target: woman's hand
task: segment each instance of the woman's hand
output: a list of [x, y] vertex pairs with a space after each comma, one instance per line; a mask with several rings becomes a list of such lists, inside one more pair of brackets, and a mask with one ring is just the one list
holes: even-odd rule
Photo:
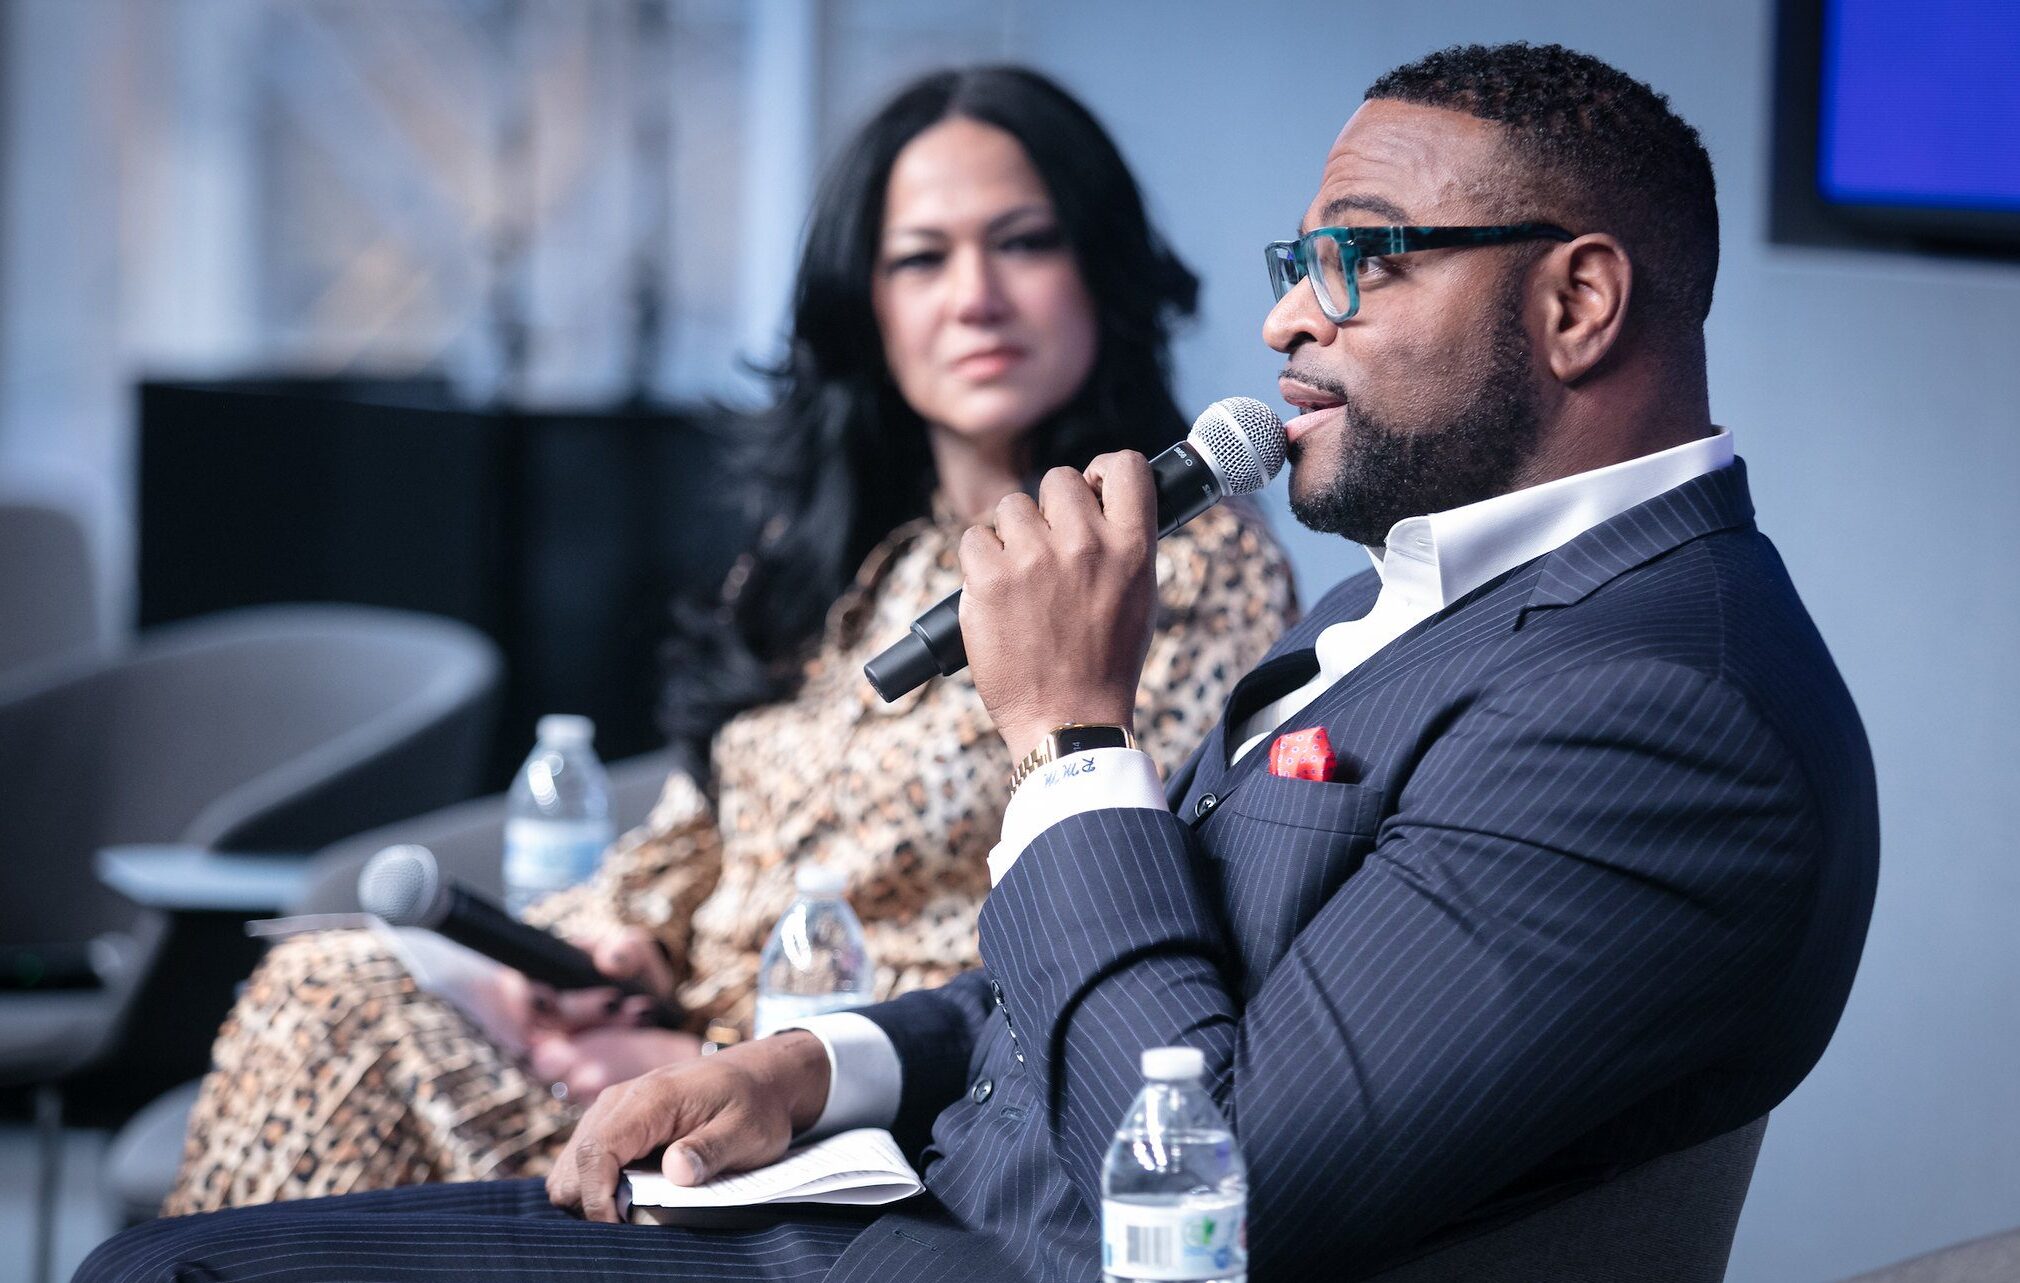
[[[498, 998], [528, 1045], [543, 1035], [557, 1032], [571, 1034], [598, 1028], [632, 1028], [648, 1017], [654, 1004], [651, 998], [624, 994], [613, 986], [562, 992], [531, 980], [515, 970], [503, 970], [498, 977]], [[641, 927], [627, 927], [593, 940], [575, 939], [570, 942], [588, 953], [599, 971], [613, 979], [629, 981], [650, 992], [663, 1006], [672, 1004], [675, 987], [673, 973], [655, 938]]]
[[700, 1054], [700, 1040], [691, 1034], [650, 1027], [634, 1028], [605, 1026], [574, 1033], [537, 1031], [529, 1048], [530, 1067], [541, 1079], [565, 1087], [569, 1099], [584, 1104], [592, 1102], [604, 1089], [655, 1070], [695, 1060]]

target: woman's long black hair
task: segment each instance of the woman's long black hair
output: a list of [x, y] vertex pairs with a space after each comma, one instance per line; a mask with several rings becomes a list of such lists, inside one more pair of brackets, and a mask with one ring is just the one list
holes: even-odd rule
[[1169, 393], [1166, 348], [1170, 322], [1194, 311], [1198, 281], [1149, 224], [1139, 191], [1114, 143], [1087, 109], [1046, 77], [1017, 67], [983, 67], [932, 74], [905, 88], [846, 145], [823, 180], [811, 212], [796, 285], [788, 353], [772, 375], [779, 394], [774, 408], [748, 422], [734, 471], [753, 483], [764, 530], [716, 600], [676, 603], [661, 724], [688, 768], [706, 780], [709, 740], [738, 711], [790, 696], [827, 612], [869, 552], [896, 527], [927, 512], [935, 475], [924, 424], [901, 397], [888, 369], [871, 303], [888, 179], [899, 152], [921, 132], [953, 116], [1001, 128], [1019, 142], [1046, 186], [1098, 318], [1098, 354], [1086, 382], [1068, 404], [1032, 431], [1032, 477], [1056, 465], [1083, 466], [1101, 452], [1132, 448], [1150, 456], [1182, 437], [1186, 426]]

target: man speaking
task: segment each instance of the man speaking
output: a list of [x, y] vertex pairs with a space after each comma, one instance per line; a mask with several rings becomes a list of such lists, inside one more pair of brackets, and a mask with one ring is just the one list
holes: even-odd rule
[[[1098, 1275], [1100, 1162], [1150, 1046], [1195, 1046], [1248, 1161], [1250, 1257], [1255, 1278], [1345, 1277], [1760, 1118], [1798, 1084], [1825, 1047], [1851, 983], [1870, 910], [1878, 839], [1870, 755], [1852, 703], [1769, 542], [1754, 527], [1743, 464], [1709, 418], [1702, 333], [1718, 257], [1711, 166], [1694, 132], [1650, 89], [1595, 59], [1552, 46], [1449, 49], [1383, 76], [1335, 141], [1298, 234], [1267, 250], [1277, 300], [1264, 335], [1285, 357], [1294, 510], [1302, 522], [1367, 547], [1375, 566], [1335, 588], [1236, 691], [1222, 721], [1167, 792], [1133, 749], [1101, 748], [1068, 771], [1046, 762], [1058, 727], [1127, 725], [1153, 614], [1154, 498], [1143, 459], [1111, 455], [1009, 500], [964, 542], [963, 630], [977, 687], [1026, 773], [1013, 799], [980, 927], [985, 968], [947, 985], [635, 1079], [600, 1096], [548, 1182], [430, 1187], [155, 1223], [102, 1247], [84, 1278], [400, 1278], [1079, 1279]], [[666, 1145], [668, 1172], [692, 1181], [772, 1161], [797, 1132], [889, 1125], [921, 1167], [929, 1193], [874, 1221], [806, 1220], [736, 1233], [609, 1225], [620, 1167]]]

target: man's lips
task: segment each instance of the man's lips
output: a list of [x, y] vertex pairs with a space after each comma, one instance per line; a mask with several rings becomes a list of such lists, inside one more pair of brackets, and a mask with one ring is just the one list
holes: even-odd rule
[[1308, 411], [1291, 418], [1284, 423], [1287, 444], [1294, 444], [1314, 430], [1344, 418], [1344, 406], [1335, 404]]
[[1342, 416], [1343, 400], [1336, 395], [1316, 389], [1295, 379], [1284, 377], [1279, 380], [1280, 394], [1287, 403], [1301, 411], [1285, 423], [1287, 441], [1293, 443], [1313, 429]]

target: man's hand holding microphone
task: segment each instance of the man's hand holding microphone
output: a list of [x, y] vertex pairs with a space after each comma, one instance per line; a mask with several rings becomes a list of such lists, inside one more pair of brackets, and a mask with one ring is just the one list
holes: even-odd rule
[[[1282, 424], [1260, 403], [1238, 398], [1217, 404], [1202, 415], [1187, 443], [1149, 461], [1135, 451], [1102, 455], [1082, 473], [1063, 467], [1045, 474], [1035, 500], [1019, 491], [999, 501], [993, 523], [969, 529], [959, 551], [964, 578], [955, 644], [965, 648], [978, 692], [1015, 761], [1064, 724], [1131, 727], [1136, 694], [1156, 618], [1156, 538], [1226, 495], [1259, 489], [1282, 466]], [[623, 1168], [664, 1147], [663, 1171], [677, 1184], [692, 1184], [776, 1162], [825, 1109], [832, 1070], [822, 1041], [805, 1030], [790, 1030], [607, 1086], [592, 1103], [547, 1180], [550, 1201], [593, 1220], [617, 1221], [615, 1194]], [[945, 654], [944, 620], [932, 650]], [[917, 672], [917, 661], [896, 668]]]

